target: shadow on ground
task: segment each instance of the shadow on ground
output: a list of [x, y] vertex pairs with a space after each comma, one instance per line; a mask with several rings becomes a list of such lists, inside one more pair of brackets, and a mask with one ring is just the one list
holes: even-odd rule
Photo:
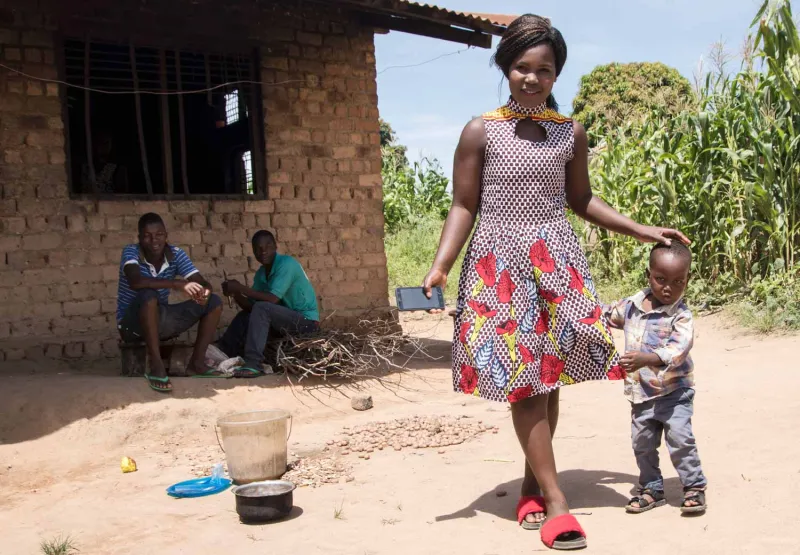
[[[586, 512], [591, 509], [607, 507], [624, 509], [630, 497], [617, 492], [611, 485], [623, 484], [629, 486], [632, 491], [639, 478], [629, 474], [598, 470], [573, 469], [559, 473], [559, 482], [567, 498], [572, 512]], [[507, 520], [516, 521], [515, 510], [522, 482], [522, 478], [496, 486], [479, 497], [468, 506], [453, 513], [436, 517], [436, 522], [473, 518], [480, 512], [494, 515]], [[665, 490], [671, 506], [679, 508], [682, 498], [682, 489], [678, 478], [665, 479]], [[497, 491], [503, 491], [508, 494], [498, 498]]]
[[[174, 393], [166, 394], [152, 391], [142, 377], [128, 378], [120, 375], [118, 358], [88, 363], [55, 361], [27, 361], [0, 364], [0, 405], [3, 415], [0, 421], [0, 444], [12, 444], [33, 440], [50, 434], [76, 421], [93, 418], [107, 411], [122, 409], [132, 404], [158, 403], [170, 399], [189, 399], [212, 398], [220, 392], [240, 387], [269, 389], [287, 386], [289, 382], [286, 375], [275, 375], [252, 379], [219, 379], [173, 378]], [[433, 339], [420, 339], [424, 352], [396, 359], [397, 368], [377, 368], [372, 375], [349, 379], [330, 378], [326, 380], [318, 378], [303, 379], [299, 384], [296, 377], [292, 377], [292, 386], [314, 398], [319, 389], [332, 390], [346, 398], [364, 387], [364, 383], [389, 385], [382, 380], [407, 371], [438, 367], [447, 368], [450, 364], [450, 342]]]

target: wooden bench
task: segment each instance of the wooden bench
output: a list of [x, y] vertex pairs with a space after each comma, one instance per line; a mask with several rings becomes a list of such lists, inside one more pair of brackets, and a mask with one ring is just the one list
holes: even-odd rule
[[[160, 348], [161, 357], [169, 375], [174, 376], [186, 376], [186, 364], [193, 348], [193, 344], [174, 340], [161, 341]], [[137, 342], [131, 343], [120, 340], [118, 344], [121, 357], [121, 372], [122, 376], [139, 377], [143, 376], [147, 368], [147, 351], [144, 342]]]
[[[169, 340], [161, 342], [160, 347], [161, 357], [169, 376], [186, 376], [186, 364], [193, 349], [193, 344], [187, 341]], [[121, 374], [124, 376], [139, 377], [143, 376], [147, 368], [147, 352], [144, 342], [127, 343], [119, 339], [118, 344], [121, 357]], [[281, 337], [268, 340], [264, 352], [264, 362], [272, 367], [275, 372], [279, 372], [277, 361], [278, 350], [287, 339]]]

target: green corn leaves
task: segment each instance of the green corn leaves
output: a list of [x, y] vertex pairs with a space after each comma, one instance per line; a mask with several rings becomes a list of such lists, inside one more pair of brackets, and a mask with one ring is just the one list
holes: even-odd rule
[[[592, 152], [591, 171], [595, 192], [615, 207], [643, 224], [679, 227], [692, 237], [696, 274], [707, 286], [726, 291], [746, 288], [759, 279], [776, 273], [789, 274], [799, 266], [798, 253], [800, 246], [800, 40], [788, 0], [766, 0], [754, 20], [755, 34], [752, 54], [763, 64], [744, 63], [738, 75], [709, 75], [701, 89], [696, 104], [676, 116], [665, 116], [663, 111], [653, 110], [645, 119], [623, 125], [609, 135], [593, 137], [598, 147]], [[648, 250], [639, 250], [631, 240], [607, 233], [587, 230], [591, 234], [593, 265], [610, 275], [623, 276], [640, 269]]]

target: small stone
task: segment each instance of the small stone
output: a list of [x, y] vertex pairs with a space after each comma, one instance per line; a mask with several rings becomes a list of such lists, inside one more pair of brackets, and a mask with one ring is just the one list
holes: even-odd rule
[[497, 490], [496, 492], [496, 496], [499, 498], [501, 498], [507, 496], [507, 492], [504, 490]]
[[438, 454], [443, 454], [447, 451], [444, 449], [440, 449], [439, 451], [438, 449]]
[[364, 456], [363, 454], [363, 459], [365, 460], [369, 460], [371, 458], [369, 454], [365, 454]]
[[367, 395], [362, 395], [354, 397], [351, 401], [351, 405], [354, 410], [359, 411], [365, 411], [373, 408], [373, 401], [371, 396]]

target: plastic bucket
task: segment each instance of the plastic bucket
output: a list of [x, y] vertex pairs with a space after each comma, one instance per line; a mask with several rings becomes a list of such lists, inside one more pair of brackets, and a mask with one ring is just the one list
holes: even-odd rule
[[222, 439], [229, 474], [234, 483], [238, 485], [280, 478], [287, 470], [287, 443], [291, 430], [291, 414], [284, 410], [266, 410], [232, 414], [218, 419], [217, 423]]

